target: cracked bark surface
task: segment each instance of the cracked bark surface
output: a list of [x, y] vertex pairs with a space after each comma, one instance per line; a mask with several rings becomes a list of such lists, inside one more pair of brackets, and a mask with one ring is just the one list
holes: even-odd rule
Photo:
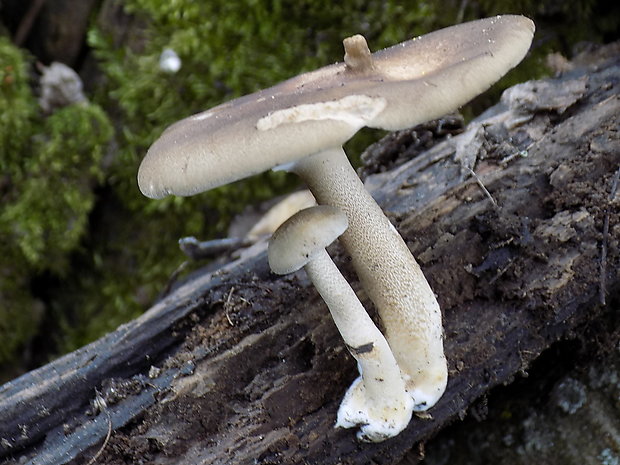
[[[140, 317], [99, 340], [0, 387], [0, 460], [4, 463], [87, 463], [103, 445], [111, 422], [112, 432], [96, 463], [315, 464], [393, 464], [461, 416], [475, 401], [496, 386], [510, 383], [554, 342], [588, 334], [588, 328], [608, 320], [606, 344], [618, 344], [618, 320], [609, 316], [620, 303], [620, 195], [618, 185], [620, 150], [618, 131], [620, 62], [617, 57], [578, 68], [558, 78], [526, 83], [508, 93], [503, 102], [467, 126], [462, 134], [448, 138], [404, 161], [401, 156], [412, 139], [410, 130], [392, 134], [369, 149], [368, 163], [399, 161], [395, 166], [365, 168], [367, 186], [408, 243], [438, 297], [444, 314], [445, 346], [450, 372], [447, 392], [426, 418], [414, 418], [408, 428], [397, 437], [379, 444], [358, 443], [352, 430], [333, 429], [340, 398], [356, 376], [355, 364], [338, 335], [327, 310], [303, 272], [279, 278], [269, 272], [264, 241], [244, 251], [240, 257], [215, 270], [198, 272]], [[369, 309], [371, 305], [357, 283], [344, 251], [337, 245], [329, 251]], [[97, 389], [107, 405], [103, 413], [93, 407]]]

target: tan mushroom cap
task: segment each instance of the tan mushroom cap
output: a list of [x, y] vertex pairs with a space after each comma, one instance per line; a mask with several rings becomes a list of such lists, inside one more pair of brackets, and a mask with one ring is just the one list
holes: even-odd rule
[[161, 198], [167, 195], [191, 195], [271, 169], [332, 147], [339, 147], [364, 126], [393, 130], [409, 127], [451, 112], [485, 90], [522, 59], [529, 48], [534, 32], [534, 23], [523, 16], [504, 15], [466, 23], [433, 32], [368, 55], [364, 39], [357, 35], [345, 40], [347, 60], [290, 79], [270, 88], [236, 99], [180, 121], [170, 126], [150, 148], [139, 169], [138, 184], [143, 194], [152, 198]]
[[272, 235], [268, 248], [268, 258], [270, 267], [275, 274], [286, 274], [296, 271], [304, 266], [328, 246], [348, 228], [348, 221], [346, 215], [336, 207], [328, 206], [315, 206], [300, 211], [283, 223]]

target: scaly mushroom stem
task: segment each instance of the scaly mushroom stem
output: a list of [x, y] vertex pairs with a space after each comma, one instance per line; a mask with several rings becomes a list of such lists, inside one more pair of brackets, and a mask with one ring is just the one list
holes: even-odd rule
[[332, 205], [342, 210], [347, 216], [350, 225], [340, 239], [350, 255], [360, 281], [377, 308], [385, 328], [386, 337], [403, 374], [408, 376], [407, 389], [414, 401], [414, 410], [425, 410], [434, 405], [444, 392], [447, 382], [447, 367], [443, 349], [441, 311], [434, 295], [419, 267], [402, 238], [367, 191], [350, 164], [342, 148], [337, 148], [324, 151], [299, 161], [289, 168], [304, 179], [319, 204]]
[[338, 414], [337, 427], [352, 427], [362, 425], [358, 434], [358, 438], [365, 441], [378, 442], [398, 434], [408, 425], [412, 414], [413, 403], [405, 388], [400, 369], [384, 337], [374, 324], [359, 301], [356, 295], [324, 249], [315, 255], [304, 267], [315, 287], [326, 303], [336, 325], [352, 355], [357, 360], [361, 378], [356, 380], [349, 389], [342, 402]]

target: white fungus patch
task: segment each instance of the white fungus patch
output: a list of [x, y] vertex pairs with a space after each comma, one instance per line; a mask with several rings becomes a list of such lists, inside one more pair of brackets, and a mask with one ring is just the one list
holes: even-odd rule
[[329, 101], [310, 104], [303, 104], [275, 111], [257, 121], [256, 128], [261, 131], [274, 129], [284, 124], [290, 124], [311, 121], [327, 120], [344, 122], [356, 127], [361, 127], [381, 113], [386, 106], [387, 102], [385, 98], [362, 95], [351, 95], [338, 100]]

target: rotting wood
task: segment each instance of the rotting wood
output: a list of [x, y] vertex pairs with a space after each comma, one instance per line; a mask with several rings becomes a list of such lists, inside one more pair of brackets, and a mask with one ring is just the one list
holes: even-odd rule
[[[617, 302], [620, 289], [620, 210], [616, 196], [608, 201], [611, 183], [620, 163], [618, 132], [620, 64], [617, 60], [594, 68], [580, 69], [544, 83], [544, 91], [561, 102], [555, 106], [515, 107], [521, 114], [503, 114], [505, 133], [496, 120], [477, 121], [473, 141], [479, 149], [465, 160], [456, 156], [459, 135], [444, 141], [390, 171], [369, 176], [366, 183], [406, 239], [437, 294], [443, 310], [450, 379], [446, 394], [426, 418], [416, 418], [402, 435], [380, 444], [360, 444], [353, 431], [333, 429], [337, 407], [347, 387], [356, 375], [353, 359], [348, 355], [322, 302], [302, 272], [282, 278], [268, 273], [264, 242], [254, 245], [238, 259], [210, 273], [199, 274], [170, 293], [145, 314], [94, 343], [0, 387], [0, 456], [8, 463], [85, 463], [99, 451], [108, 431], [108, 413], [114, 430], [97, 463], [111, 464], [149, 462], [165, 464], [188, 463], [337, 464], [394, 463], [446, 425], [464, 415], [469, 406], [492, 387], [509, 382], [551, 344], [610, 310], [601, 303], [601, 251], [604, 237], [606, 302]], [[348, 278], [354, 277], [341, 248], [329, 249]], [[107, 405], [107, 414], [97, 413], [91, 405], [99, 389]], [[473, 169], [498, 206], [494, 207], [466, 168]], [[569, 106], [561, 106], [562, 98], [573, 99]], [[388, 137], [383, 150], [391, 150]]]

